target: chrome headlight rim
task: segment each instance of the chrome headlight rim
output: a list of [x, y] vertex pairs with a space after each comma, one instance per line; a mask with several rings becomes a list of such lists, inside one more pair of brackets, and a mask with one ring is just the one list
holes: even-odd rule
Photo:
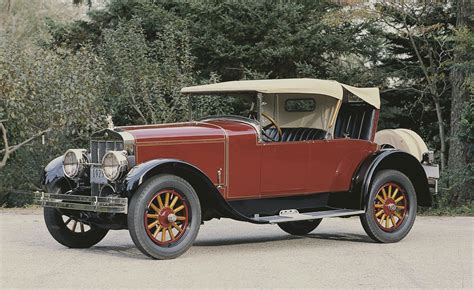
[[[103, 157], [101, 163], [102, 170], [107, 180], [113, 182], [121, 178], [128, 169], [129, 168], [129, 164], [126, 151], [108, 151]], [[112, 164], [109, 163], [112, 162]]]
[[[68, 149], [63, 156], [63, 172], [65, 176], [71, 179], [73, 179], [82, 176], [84, 173], [88, 163], [89, 163], [88, 157], [86, 154], [87, 150], [85, 149]], [[68, 159], [68, 156], [72, 156], [74, 161], [74, 162], [70, 163], [66, 163]], [[70, 171], [65, 168], [69, 165], [75, 165], [75, 167]]]

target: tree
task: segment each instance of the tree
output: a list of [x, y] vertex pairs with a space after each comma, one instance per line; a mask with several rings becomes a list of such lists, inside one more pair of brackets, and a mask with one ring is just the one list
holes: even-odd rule
[[50, 22], [50, 30], [53, 36], [50, 45], [54, 47], [65, 46], [76, 49], [88, 43], [99, 45], [106, 39], [106, 35], [123, 23], [133, 18], [138, 20], [148, 42], [153, 42], [164, 30], [166, 26], [179, 21], [183, 22], [189, 31], [189, 37], [191, 53], [194, 57], [195, 69], [202, 79], [208, 79], [212, 73], [218, 74], [223, 81], [259, 76], [274, 78], [309, 76], [328, 78], [337, 75], [341, 57], [355, 55], [370, 58], [375, 54], [369, 38], [372, 34], [364, 32], [370, 28], [370, 23], [343, 22], [336, 26], [328, 24], [325, 18], [326, 12], [340, 9], [341, 7], [329, 1], [278, 1], [274, 0], [260, 1], [243, 0], [239, 1], [181, 1], [177, 0], [137, 1], [123, 1], [111, 0], [104, 10], [89, 12], [89, 21], [77, 21], [65, 24]]
[[153, 124], [167, 122], [182, 121], [189, 117], [189, 106], [187, 98], [180, 94], [180, 89], [195, 82], [194, 65], [189, 46], [189, 37], [185, 24], [181, 22], [166, 24], [162, 32], [158, 34], [153, 42], [147, 42], [143, 29], [139, 26], [139, 19], [134, 18], [127, 22], [122, 22], [115, 28], [104, 31], [104, 38], [97, 50], [97, 57], [103, 60], [103, 68], [109, 77], [109, 81], [105, 90], [107, 94], [105, 98], [108, 105], [112, 110], [117, 125], [136, 124]]
[[378, 4], [376, 8], [380, 16], [381, 25], [386, 28], [385, 36], [387, 40], [387, 57], [382, 65], [391, 76], [392, 82], [396, 83], [398, 92], [405, 90], [411, 92], [411, 96], [418, 95], [422, 104], [428, 101], [432, 104], [436, 115], [439, 142], [441, 170], [445, 171], [448, 153], [446, 128], [449, 118], [449, 95], [451, 88], [449, 77], [449, 72], [453, 48], [452, 36], [453, 36], [452, 24], [454, 20], [454, 14], [449, 6], [431, 3], [422, 3], [418, 4], [394, 1]]
[[463, 124], [467, 114], [472, 114], [472, 85], [469, 81], [469, 73], [472, 73], [474, 69], [474, 38], [472, 30], [473, 20], [469, 19], [471, 10], [470, 4], [468, 0], [458, 0], [456, 3], [456, 46], [454, 53], [453, 64], [450, 75], [450, 80], [453, 86], [451, 100], [451, 135], [449, 145], [450, 147], [448, 165], [451, 173], [450, 184], [451, 202], [458, 206], [462, 198], [470, 197], [471, 189], [474, 184], [472, 176], [473, 172], [470, 148], [472, 140], [463, 140], [462, 132], [463, 130]]

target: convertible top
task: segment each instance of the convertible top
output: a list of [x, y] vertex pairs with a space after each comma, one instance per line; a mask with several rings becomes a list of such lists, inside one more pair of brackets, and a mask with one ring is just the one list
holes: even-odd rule
[[380, 106], [379, 88], [358, 88], [343, 84], [333, 80], [325, 80], [305, 78], [298, 78], [296, 79], [282, 79], [260, 80], [251, 80], [231, 81], [205, 85], [186, 87], [181, 90], [181, 93], [190, 94], [203, 94], [241, 92], [257, 92], [265, 94], [309, 94], [313, 95], [317, 94], [330, 96], [339, 100], [343, 99], [344, 90], [348, 91], [379, 110]]

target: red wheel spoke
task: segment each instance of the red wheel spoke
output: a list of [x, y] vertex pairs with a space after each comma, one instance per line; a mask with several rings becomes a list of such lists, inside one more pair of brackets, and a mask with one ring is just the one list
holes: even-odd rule
[[384, 199], [378, 195], [376, 197], [383, 205], [385, 203], [385, 199]]
[[402, 196], [401, 196], [395, 200], [395, 203], [397, 203], [403, 199], [405, 198]]
[[395, 211], [394, 214], [400, 221], [402, 218], [399, 213]]
[[178, 200], [180, 198], [177, 196], [175, 196], [171, 203], [169, 207], [170, 207], [172, 210]]
[[178, 230], [180, 232], [182, 232], [184, 230], [175, 223], [173, 223], [172, 226]]
[[155, 238], [156, 238], [161, 231], [161, 226], [157, 226], [155, 231], [153, 235]]
[[148, 229], [150, 229], [156, 226], [159, 222], [157, 219], [156, 221], [155, 221], [148, 225]]
[[175, 214], [176, 213], [177, 213], [183, 209], [184, 209], [184, 207], [186, 206], [182, 205], [173, 210]]
[[170, 238], [173, 240], [175, 237], [173, 233], [173, 231], [171, 227], [168, 227], [168, 231], [170, 235]]
[[157, 213], [161, 212], [159, 211], [161, 210], [152, 203], [150, 203], [150, 207]]
[[393, 226], [395, 227], [396, 225], [396, 223], [393, 215], [391, 215], [390, 218]]
[[163, 227], [162, 232], [161, 242], [165, 242], [166, 238], [166, 229], [164, 228]]
[[[157, 198], [156, 198], [158, 202], [160, 208], [161, 210], [164, 206], [161, 199], [161, 196], [157, 196]], [[156, 211], [159, 212], [159, 211], [160, 210]]]
[[165, 202], [164, 206], [167, 207], [168, 207], [169, 204], [170, 194], [168, 191], [165, 196]]

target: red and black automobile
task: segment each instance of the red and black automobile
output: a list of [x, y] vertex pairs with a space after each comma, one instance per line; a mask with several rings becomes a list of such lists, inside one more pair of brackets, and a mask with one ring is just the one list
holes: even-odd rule
[[439, 171], [432, 161], [432, 154], [408, 135], [399, 138], [400, 144], [414, 143], [405, 150], [397, 149], [396, 141], [378, 144], [374, 142], [380, 105], [378, 88], [356, 88], [334, 81], [311, 79], [284, 79], [227, 82], [183, 88], [181, 93], [190, 97], [190, 122], [138, 126], [110, 127], [92, 135], [89, 149], [71, 149], [47, 165], [42, 176], [45, 192], [38, 193], [38, 201], [44, 208], [44, 217], [49, 232], [59, 243], [72, 248], [87, 248], [97, 243], [112, 229], [128, 229], [135, 244], [145, 254], [156, 259], [171, 259], [183, 254], [193, 243], [203, 222], [216, 218], [228, 218], [258, 224], [276, 224], [288, 234], [304, 235], [314, 230], [325, 217], [359, 216], [365, 231], [375, 241], [386, 243], [397, 242], [406, 236], [414, 223], [417, 206], [432, 206], [431, 188], [435, 186]]

